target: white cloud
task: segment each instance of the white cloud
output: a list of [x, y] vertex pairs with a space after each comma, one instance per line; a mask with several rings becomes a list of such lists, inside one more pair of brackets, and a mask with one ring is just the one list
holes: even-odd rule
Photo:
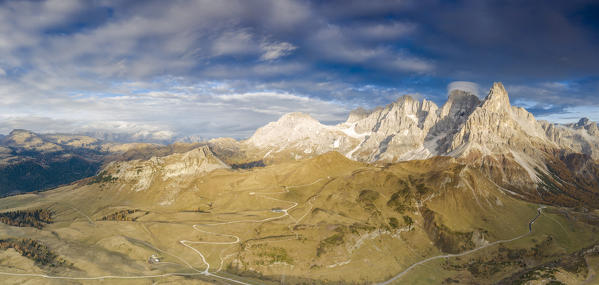
[[236, 94], [220, 95], [215, 97], [221, 100], [228, 101], [238, 100], [241, 101], [248, 101], [258, 99], [282, 99], [300, 101], [304, 101], [304, 102], [312, 100], [312, 99], [287, 93], [262, 92], [253, 92], [249, 93]]
[[363, 24], [353, 26], [348, 29], [349, 31], [362, 39], [375, 40], [392, 40], [400, 38], [408, 35], [412, 33], [416, 30], [416, 25], [411, 23], [395, 22], [385, 23]]
[[479, 85], [473, 82], [465, 81], [454, 81], [449, 84], [448, 85], [447, 89], [448, 93], [452, 91], [453, 90], [460, 90], [469, 92], [480, 97], [481, 95], [480, 89], [481, 89]]
[[570, 123], [577, 122], [581, 118], [586, 117], [592, 120], [592, 121], [599, 122], [599, 106], [575, 106], [565, 108], [562, 112], [558, 113], [542, 115], [535, 118], [538, 120], [546, 120], [550, 122], [565, 123]]
[[400, 55], [396, 58], [390, 62], [390, 67], [393, 69], [414, 72], [423, 73], [431, 71], [434, 69], [434, 65], [431, 63], [422, 59], [414, 57]]
[[293, 45], [289, 43], [285, 42], [279, 42], [277, 43], [263, 43], [261, 47], [264, 52], [260, 58], [260, 59], [265, 61], [274, 60], [287, 55], [297, 48]]
[[228, 31], [224, 33], [214, 40], [212, 45], [212, 49], [213, 55], [217, 56], [228, 55], [242, 55], [252, 53], [257, 51], [257, 45], [253, 38], [252, 34], [245, 30], [240, 30], [236, 31]]
[[6, 133], [15, 128], [24, 128], [39, 132], [73, 132], [89, 134], [109, 139], [158, 141], [171, 140], [190, 134], [198, 134], [206, 138], [229, 136], [240, 138], [248, 137], [259, 127], [278, 118], [285, 113], [298, 111], [308, 113], [318, 119], [325, 121], [342, 121], [348, 112], [348, 107], [337, 103], [286, 92], [237, 92], [225, 83], [210, 83], [187, 86], [180, 84], [169, 86], [153, 86], [152, 90], [142, 91], [146, 84], [127, 82], [111, 90], [115, 93], [86, 93], [48, 98], [42, 98], [38, 101], [28, 101], [27, 97], [16, 98], [9, 104], [0, 104], [0, 133]]
[[153, 125], [142, 123], [135, 123], [124, 121], [94, 121], [82, 126], [78, 126], [69, 132], [79, 133], [93, 136], [101, 139], [117, 141], [139, 141], [162, 142], [166, 143], [171, 142], [176, 138], [176, 134], [165, 125]]
[[316, 32], [312, 38], [311, 48], [315, 50], [315, 54], [321, 59], [327, 61], [335, 61], [343, 63], [357, 64], [386, 70], [395, 71], [424, 73], [432, 71], [435, 67], [433, 63], [424, 59], [411, 55], [408, 51], [394, 49], [386, 45], [368, 45], [362, 42], [363, 38], [355, 36], [355, 32], [335, 25], [329, 25]]
[[[571, 86], [563, 82], [541, 82], [541, 83], [526, 85], [512, 85], [506, 86], [511, 98], [518, 99], [524, 99], [533, 101], [542, 102], [545, 104], [566, 105], [578, 105], [582, 106], [591, 104], [596, 105], [598, 101], [594, 100], [589, 100], [590, 98], [572, 96], [565, 100], [564, 99], [564, 95], [581, 92], [575, 86]], [[596, 96], [592, 95], [592, 97], [596, 98]]]
[[[287, 112], [303, 111], [325, 121], [343, 120], [348, 108], [345, 104], [359, 97], [369, 104], [395, 96], [395, 91], [354, 90], [339, 74], [315, 67], [321, 63], [336, 63], [358, 65], [367, 70], [401, 72], [428, 72], [434, 69], [434, 63], [377, 41], [398, 39], [412, 32], [415, 27], [403, 22], [372, 23], [354, 31], [330, 22], [307, 1], [265, 0], [260, 5], [242, 0], [220, 1], [190, 1], [154, 2], [130, 7], [118, 1], [85, 2], [73, 0], [51, 0], [46, 1], [9, 1], [0, 3], [0, 53], [2, 57], [0, 73], [0, 132], [6, 132], [13, 128], [25, 128], [40, 132], [107, 132], [112, 129], [127, 135], [157, 139], [186, 134], [199, 134], [207, 138], [224, 135], [242, 137], [250, 135], [254, 129]], [[291, 55], [299, 51], [303, 57], [299, 59]], [[317, 95], [334, 99], [317, 99]]]
[[50, 132], [54, 133], [71, 132], [75, 126], [72, 121], [66, 120], [62, 120], [49, 117], [28, 115], [18, 116], [20, 115], [2, 115], [0, 118], [0, 132], [5, 134], [14, 129], [24, 129], [33, 130], [41, 132]]
[[265, 6], [270, 7], [269, 15], [265, 17], [266, 21], [274, 28], [278, 30], [294, 30], [300, 25], [304, 24], [312, 19], [314, 13], [306, 2], [302, 1], [286, 0], [275, 0], [270, 2]]

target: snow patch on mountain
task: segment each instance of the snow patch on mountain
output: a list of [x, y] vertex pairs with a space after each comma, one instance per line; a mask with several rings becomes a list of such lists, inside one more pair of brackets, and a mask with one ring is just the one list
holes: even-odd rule
[[290, 152], [296, 157], [321, 154], [330, 151], [339, 151], [349, 158], [360, 161], [373, 162], [377, 161], [388, 162], [427, 158], [432, 156], [441, 155], [464, 157], [474, 153], [484, 156], [515, 152], [514, 158], [536, 179], [530, 170], [534, 165], [521, 155], [538, 147], [567, 149], [591, 155], [594, 159], [599, 159], [599, 129], [596, 124], [586, 119], [570, 125], [558, 125], [536, 120], [532, 114], [522, 108], [511, 106], [507, 91], [501, 83], [494, 83], [487, 96], [482, 101], [474, 94], [457, 89], [451, 90], [447, 102], [440, 108], [432, 102], [427, 100], [420, 101], [408, 96], [403, 96], [387, 106], [374, 109], [369, 111], [361, 108], [355, 110], [350, 113], [346, 122], [332, 126], [322, 124], [307, 114], [293, 113], [285, 115], [278, 120], [258, 129], [252, 137], [242, 143], [251, 148], [262, 149], [268, 154]]

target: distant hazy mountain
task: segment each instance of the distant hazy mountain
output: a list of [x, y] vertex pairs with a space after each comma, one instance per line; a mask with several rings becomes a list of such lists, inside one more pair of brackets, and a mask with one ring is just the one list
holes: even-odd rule
[[177, 138], [175, 141], [175, 142], [192, 143], [197, 143], [205, 141], [200, 135], [188, 135], [190, 136], [185, 136]]
[[0, 145], [0, 195], [5, 195], [47, 189], [71, 182], [94, 175], [101, 166], [102, 159], [105, 154], [98, 140], [84, 136], [40, 135], [24, 130], [14, 130], [9, 135], [2, 138]]
[[132, 143], [139, 142], [148, 143], [167, 144], [171, 143], [175, 141], [175, 137], [173, 137], [172, 133], [165, 131], [142, 131], [130, 133], [131, 132], [116, 132], [108, 130], [97, 130], [95, 131], [91, 131], [81, 132], [81, 135], [90, 137], [95, 138], [102, 141], [120, 143]]
[[[389, 105], [371, 110], [357, 109], [350, 113], [346, 122], [336, 125], [324, 125], [308, 115], [300, 113], [289, 113], [259, 129], [248, 140], [214, 139], [204, 143], [198, 135], [180, 139], [194, 144], [177, 144], [169, 146], [143, 143], [111, 143], [87, 136], [67, 135], [41, 135], [23, 130], [15, 130], [1, 140], [0, 148], [1, 178], [0, 190], [2, 194], [45, 189], [94, 175], [103, 163], [114, 160], [146, 159], [184, 152], [203, 145], [226, 164], [234, 166], [269, 164], [312, 157], [331, 151], [336, 151], [353, 160], [374, 163], [389, 163], [443, 156], [455, 157], [460, 163], [479, 168], [499, 185], [535, 201], [555, 200], [568, 205], [581, 201], [597, 201], [594, 189], [598, 186], [599, 169], [595, 162], [599, 157], [599, 130], [596, 123], [584, 118], [577, 123], [562, 125], [537, 120], [523, 108], [511, 106], [508, 94], [501, 83], [495, 83], [484, 100], [468, 92], [457, 90], [451, 92], [446, 103], [441, 107], [428, 100], [419, 101], [405, 95]], [[133, 137], [125, 138], [106, 133], [104, 137], [110, 140], [132, 141]], [[567, 195], [556, 193], [552, 188], [562, 189]], [[590, 190], [580, 192], [576, 188]]]
[[[453, 91], [443, 106], [405, 96], [386, 106], [370, 110], [358, 109], [350, 113], [346, 122], [336, 125], [325, 125], [303, 113], [291, 113], [257, 130], [253, 136], [243, 141], [225, 138], [190, 144], [107, 143], [87, 136], [43, 135], [17, 129], [3, 139], [0, 148], [0, 183], [3, 193], [37, 190], [72, 183], [54, 190], [0, 199], [1, 247], [0, 260], [9, 260], [0, 272], [10, 285], [53, 278], [113, 278], [128, 282], [133, 278], [160, 278], [160, 283], [181, 283], [300, 284], [453, 284], [596, 284], [599, 252], [599, 153], [597, 124], [586, 119], [565, 126], [537, 120], [524, 109], [511, 106], [506, 90], [497, 82], [483, 100], [465, 91]], [[39, 213], [47, 213], [56, 223], [46, 223]], [[39, 261], [54, 262], [46, 267]]]
[[25, 130], [16, 129], [0, 139], [0, 196], [35, 191], [44, 190], [73, 182], [96, 174], [103, 164], [115, 160], [147, 159], [153, 156], [163, 156], [192, 149], [199, 145], [181, 143], [167, 146], [145, 143], [120, 143], [108, 142], [87, 136], [63, 134], [39, 134]]

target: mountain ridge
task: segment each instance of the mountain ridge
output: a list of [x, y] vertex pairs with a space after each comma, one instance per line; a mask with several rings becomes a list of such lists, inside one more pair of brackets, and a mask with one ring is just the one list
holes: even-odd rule
[[[383, 107], [367, 110], [360, 108], [350, 112], [346, 121], [335, 125], [325, 125], [307, 114], [297, 112], [286, 114], [258, 129], [250, 138], [240, 141], [224, 138], [193, 144], [175, 144], [168, 146], [144, 144], [111, 144], [89, 137], [45, 134], [41, 135], [25, 130], [15, 130], [2, 139], [0, 154], [6, 161], [25, 158], [32, 153], [47, 153], [60, 154], [64, 152], [86, 153], [93, 152], [95, 166], [112, 161], [161, 160], [169, 155], [174, 158], [165, 160], [176, 164], [175, 154], [190, 154], [198, 150], [205, 153], [204, 158], [210, 161], [206, 169], [198, 162], [191, 168], [201, 172], [238, 165], [258, 166], [310, 158], [333, 151], [355, 161], [378, 164], [427, 159], [437, 156], [454, 157], [458, 163], [479, 168], [501, 187], [535, 201], [563, 198], [570, 204], [595, 197], [595, 184], [581, 173], [591, 173], [590, 180], [599, 177], [597, 158], [599, 158], [599, 131], [596, 123], [584, 118], [577, 123], [562, 125], [536, 120], [533, 115], [523, 108], [512, 106], [507, 91], [501, 83], [495, 82], [484, 100], [466, 91], [456, 89], [451, 91], [445, 104], [440, 107], [430, 100], [418, 100], [406, 95]], [[575, 192], [572, 187], [586, 188], [587, 192]], [[179, 164], [176, 171], [183, 171]], [[562, 189], [558, 193], [551, 189]]]
[[[599, 159], [599, 131], [596, 124], [587, 120], [574, 124], [558, 125], [536, 120], [533, 115], [523, 108], [512, 106], [507, 92], [501, 83], [496, 82], [482, 101], [476, 95], [460, 90], [453, 90], [444, 105], [440, 107], [428, 100], [417, 101], [408, 95], [401, 97], [386, 106], [373, 109], [369, 111], [361, 108], [352, 111], [345, 122], [335, 125], [325, 125], [306, 114], [292, 113], [284, 115], [277, 121], [259, 129], [248, 139], [240, 142], [251, 147], [259, 149], [266, 145], [297, 145], [307, 148], [318, 146], [314, 154], [334, 150], [342, 152], [348, 157], [357, 160], [369, 162], [394, 162], [415, 159], [422, 159], [437, 155], [461, 156], [460, 147], [464, 148], [465, 140], [475, 140], [479, 143], [489, 141], [477, 136], [475, 128], [494, 126], [496, 132], [515, 130], [525, 132], [518, 137], [538, 137], [533, 139], [538, 143], [553, 147], [565, 149], [574, 144], [587, 145], [582, 140], [588, 138], [583, 135], [577, 136], [571, 133], [576, 130], [587, 130], [589, 139], [595, 143], [586, 148], [580, 147], [571, 150], [591, 155], [595, 159]], [[502, 140], [511, 134], [502, 133]], [[289, 120], [290, 116], [304, 120]], [[306, 149], [298, 149], [299, 154]], [[351, 138], [362, 140], [359, 143]], [[291, 122], [302, 122], [295, 125]], [[337, 139], [331, 136], [340, 135]], [[311, 153], [311, 149], [304, 153]], [[499, 122], [507, 125], [502, 126]]]
[[[533, 201], [558, 200], [570, 205], [583, 201], [591, 201], [598, 195], [595, 187], [584, 181], [588, 179], [581, 172], [591, 173], [591, 179], [597, 179], [596, 171], [599, 167], [599, 135], [597, 124], [584, 119], [575, 124], [561, 125], [536, 120], [526, 109], [510, 105], [509, 95], [502, 83], [496, 82], [484, 99], [480, 100], [476, 95], [461, 90], [453, 90], [445, 104], [440, 107], [428, 100], [416, 100], [410, 96], [403, 96], [388, 105], [368, 111], [360, 109], [351, 112], [345, 122], [335, 125], [325, 125], [306, 114], [294, 113], [282, 116], [279, 120], [257, 130], [251, 138], [239, 142], [239, 149], [243, 149], [256, 160], [264, 159], [274, 163], [278, 161], [295, 160], [311, 157], [331, 151], [336, 151], [353, 160], [370, 163], [394, 163], [402, 161], [427, 159], [436, 156], [449, 156], [457, 159], [459, 163], [479, 168], [501, 187], [520, 194]], [[569, 168], [572, 159], [586, 161]], [[574, 191], [576, 187], [588, 190], [584, 192]]]
[[[75, 275], [69, 267], [41, 273], [67, 279], [76, 276], [138, 276], [141, 269], [147, 272], [197, 272], [197, 277], [185, 276], [185, 281], [213, 281], [218, 276], [260, 284], [279, 284], [284, 276], [286, 284], [390, 282], [410, 271], [401, 281], [409, 284], [428, 281], [452, 283], [456, 280], [477, 284], [510, 280], [543, 266], [563, 274], [573, 267], [595, 269], [597, 264], [583, 260], [595, 254], [586, 250], [599, 245], [599, 166], [593, 156], [594, 124], [585, 119], [569, 126], [540, 123], [524, 109], [510, 106], [506, 89], [497, 84], [483, 101], [465, 91], [453, 91], [442, 108], [429, 101], [404, 96], [386, 106], [369, 111], [359, 110], [350, 114], [347, 121], [330, 127], [305, 114], [291, 113], [257, 130], [253, 137], [245, 141], [223, 138], [197, 144], [109, 146], [119, 152], [94, 176], [53, 190], [1, 199], [4, 211], [48, 209], [56, 212], [55, 221], [44, 229], [15, 229], [13, 225], [0, 226], [3, 235], [37, 239], [82, 270]], [[19, 150], [25, 155], [71, 154], [52, 150], [54, 145], [70, 151], [85, 145], [86, 138], [42, 135], [18, 130], [0, 150], [0, 155]], [[582, 280], [588, 277], [577, 270], [559, 280]], [[15, 269], [30, 270], [31, 264], [4, 269], [11, 274]], [[178, 283], [180, 275], [164, 281]], [[377, 260], [377, 270], [371, 270], [373, 260]]]

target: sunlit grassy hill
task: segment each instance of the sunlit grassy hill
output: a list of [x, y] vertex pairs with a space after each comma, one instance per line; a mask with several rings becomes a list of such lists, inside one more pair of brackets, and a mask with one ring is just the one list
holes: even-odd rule
[[[474, 168], [457, 163], [453, 158], [440, 157], [393, 164], [377, 165], [355, 162], [333, 151], [310, 159], [280, 163], [258, 168], [236, 170], [228, 168], [205, 147], [190, 153], [173, 154], [165, 157], [112, 163], [99, 176], [47, 192], [10, 197], [0, 200], [1, 211], [24, 209], [48, 209], [54, 212], [53, 221], [41, 229], [0, 225], [0, 238], [33, 238], [71, 265], [50, 267], [33, 263], [26, 257], [20, 257], [11, 250], [0, 251], [0, 271], [18, 273], [46, 273], [53, 276], [88, 277], [115, 276], [114, 282], [127, 282], [126, 276], [138, 276], [135, 282], [143, 284], [158, 280], [172, 282], [227, 282], [224, 277], [252, 284], [285, 282], [290, 283], [368, 283], [384, 281], [409, 268], [396, 282], [437, 283], [459, 280], [477, 283], [491, 283], [503, 280], [521, 280], [524, 273], [544, 266], [555, 271], [553, 279], [584, 280], [593, 269], [592, 252], [581, 255], [574, 271], [568, 264], [555, 264], [550, 261], [568, 257], [598, 242], [596, 212], [550, 207], [544, 209], [528, 235], [530, 221], [537, 215], [539, 205], [521, 200], [517, 195], [499, 187]], [[45, 283], [58, 283], [62, 281], [37, 277], [7, 276], [7, 282], [18, 283], [27, 280]], [[463, 253], [475, 249], [465, 256], [434, 259], [411, 269], [411, 265], [431, 257]], [[167, 273], [192, 274], [185, 276], [143, 277]], [[147, 263], [152, 253], [160, 257], [161, 263]]]

